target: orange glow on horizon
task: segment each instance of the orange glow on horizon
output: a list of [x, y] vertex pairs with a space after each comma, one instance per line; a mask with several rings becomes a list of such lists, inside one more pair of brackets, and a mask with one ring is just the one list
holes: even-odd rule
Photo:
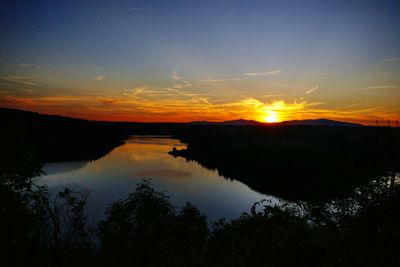
[[122, 96], [82, 96], [64, 95], [40, 97], [33, 98], [4, 95], [0, 98], [0, 107], [14, 108], [48, 114], [60, 115], [91, 120], [102, 121], [135, 122], [175, 122], [210, 121], [214, 122], [241, 119], [272, 123], [290, 120], [315, 119], [323, 118], [342, 121], [358, 123], [366, 125], [376, 125], [376, 119], [380, 125], [386, 125], [388, 120], [395, 121], [400, 119], [397, 114], [374, 108], [355, 110], [339, 110], [322, 108], [320, 103], [300, 102], [286, 102], [282, 100], [276, 100], [266, 103], [254, 98], [244, 98], [234, 101], [222, 103], [216, 103], [206, 97], [189, 96], [185, 98], [151, 99], [146, 94], [146, 87]]

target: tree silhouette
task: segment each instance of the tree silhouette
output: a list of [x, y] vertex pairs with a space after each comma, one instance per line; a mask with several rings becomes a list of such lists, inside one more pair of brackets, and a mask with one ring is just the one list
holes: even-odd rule
[[170, 203], [168, 197], [163, 193], [154, 191], [149, 181], [145, 180], [138, 184], [135, 192], [129, 195], [127, 199], [114, 203], [108, 211], [106, 220], [99, 224], [99, 237], [101, 241], [100, 254], [113, 264], [135, 264], [145, 266], [192, 266], [198, 264], [208, 232], [205, 216], [200, 214], [199, 210], [194, 206], [188, 203], [178, 212]]

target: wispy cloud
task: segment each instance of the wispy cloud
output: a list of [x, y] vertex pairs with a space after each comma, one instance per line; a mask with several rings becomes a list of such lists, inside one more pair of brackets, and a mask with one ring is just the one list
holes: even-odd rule
[[17, 64], [18, 67], [26, 67], [30, 66], [30, 65], [26, 63], [21, 63], [23, 64]]
[[181, 78], [179, 74], [178, 73], [178, 68], [177, 70], [176, 68], [171, 71], [171, 76], [172, 80], [179, 81], [181, 80]]
[[227, 101], [222, 101], [209, 95], [202, 95], [190, 92], [186, 92], [172, 88], [165, 88], [149, 86], [135, 88], [122, 94], [106, 96], [98, 95], [54, 95], [30, 97], [26, 96], [17, 96], [0, 92], [0, 105], [6, 107], [21, 107], [25, 109], [54, 114], [60, 114], [91, 119], [127, 121], [181, 121], [204, 120], [217, 121], [244, 118], [263, 121], [271, 112], [275, 112], [280, 120], [286, 120], [316, 118], [325, 118], [368, 123], [374, 123], [374, 119], [398, 119], [397, 113], [381, 106], [372, 106], [361, 109], [356, 109], [347, 106], [348, 110], [340, 109], [324, 108], [321, 102], [310, 102], [306, 101], [296, 102], [287, 102], [283, 100], [264, 101], [251, 97], [244, 97]]
[[315, 86], [317, 87], [314, 87], [306, 91], [305, 94], [309, 94], [317, 90], [318, 88], [319, 90], [319, 86]]
[[360, 89], [363, 90], [367, 90], [382, 89], [386, 89], [395, 88], [398, 86], [394, 85], [376, 85], [374, 86], [370, 86], [362, 88]]
[[267, 94], [269, 95], [264, 95], [261, 97], [266, 98], [277, 97], [281, 97], [284, 95], [282, 94]]
[[244, 80], [248, 80], [250, 76], [269, 76], [276, 75], [282, 72], [281, 70], [275, 70], [266, 72], [252, 73], [245, 73], [239, 76], [227, 77], [214, 77], [210, 76], [205, 79], [191, 81], [183, 80], [181, 76], [179, 75], [178, 70], [176, 68], [171, 71], [171, 79], [177, 82], [180, 82], [175, 85], [172, 87], [179, 89], [190, 87], [196, 85], [209, 84], [213, 83], [236, 82], [240, 82]]
[[390, 58], [384, 58], [383, 61], [400, 61], [400, 57], [392, 57]]
[[172, 87], [176, 89], [182, 89], [192, 87], [193, 85], [192, 83], [186, 80], [183, 80], [181, 76], [179, 75], [177, 67], [171, 71], [171, 79], [175, 81], [175, 83]]
[[174, 85], [173, 87], [177, 89], [181, 89], [185, 88], [192, 87], [192, 83], [191, 83], [188, 81], [180, 81], [180, 83]]
[[280, 73], [282, 73], [282, 71], [280, 70], [271, 70], [273, 71], [259, 72], [251, 72], [245, 73], [242, 75], [249, 76], [267, 76], [276, 75]]
[[106, 76], [98, 76], [93, 79], [96, 81], [103, 81], [105, 77]]
[[[236, 81], [242, 79], [248, 79], [247, 75], [237, 78], [219, 79], [211, 78], [201, 81], [197, 85], [195, 81], [191, 82], [184, 81], [175, 69], [171, 74], [176, 85], [171, 85], [167, 87], [148, 85], [139, 87], [109, 95], [88, 95], [76, 94], [72, 95], [67, 91], [56, 94], [54, 90], [48, 90], [43, 93], [37, 94], [20, 93], [16, 95], [16, 90], [0, 90], [0, 106], [22, 108], [40, 112], [65, 115], [100, 120], [137, 121], [185, 121], [200, 120], [219, 121], [243, 118], [264, 121], [270, 112], [275, 112], [279, 120], [287, 120], [317, 118], [326, 118], [357, 122], [370, 123], [377, 119], [398, 119], [398, 112], [382, 106], [361, 105], [359, 110], [356, 105], [338, 108], [322, 102], [309, 102], [304, 98], [299, 101], [288, 102], [281, 94], [272, 94], [261, 96], [242, 96], [238, 98], [225, 98], [221, 101], [220, 96], [210, 93], [198, 93], [202, 90], [196, 86], [206, 82]], [[16, 84], [15, 88], [21, 87], [35, 90], [40, 87], [30, 87], [37, 84], [26, 77], [20, 76], [0, 76], [0, 81], [11, 81]], [[374, 89], [395, 87], [395, 85], [377, 85], [368, 87]], [[309, 94], [320, 88], [317, 86], [308, 90], [304, 94]], [[193, 84], [193, 88], [188, 89], [189, 85]], [[29, 86], [19, 85], [15, 82]], [[178, 88], [180, 84], [183, 88]]]
[[29, 80], [28, 78], [20, 76], [0, 76], [0, 80], [13, 83], [25, 85], [34, 86], [38, 86], [40, 85], [36, 83]]
[[163, 87], [141, 86], [143, 87], [138, 87], [124, 93], [124, 96], [132, 99], [136, 99], [144, 101], [162, 101], [166, 100], [187, 99], [200, 96], [204, 96], [206, 94], [201, 94], [189, 92], [181, 90], [175, 88]]
[[217, 78], [209, 77], [209, 78], [201, 80], [196, 81], [196, 83], [204, 83], [227, 82], [231, 81], [238, 82], [242, 80], [248, 79], [246, 78], [248, 77], [234, 78]]

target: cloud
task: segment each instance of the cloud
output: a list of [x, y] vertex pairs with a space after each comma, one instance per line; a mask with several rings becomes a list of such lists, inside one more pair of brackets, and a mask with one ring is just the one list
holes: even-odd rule
[[104, 96], [100, 95], [87, 95], [83, 94], [71, 95], [67, 94], [40, 96], [18, 96], [0, 92], [0, 105], [4, 107], [17, 108], [52, 114], [58, 114], [89, 119], [123, 121], [146, 121], [150, 122], [161, 121], [187, 121], [200, 120], [219, 121], [243, 118], [264, 121], [267, 115], [274, 111], [280, 121], [287, 120], [319, 118], [326, 118], [340, 120], [374, 124], [376, 120], [395, 120], [400, 117], [397, 113], [382, 106], [374, 107], [374, 106], [356, 110], [354, 106], [346, 110], [320, 107], [324, 103], [302, 101], [287, 102], [283, 100], [264, 101], [251, 97], [244, 97], [228, 101], [214, 100], [210, 95], [202, 95], [190, 92], [186, 92], [172, 88], [165, 88], [150, 86], [144, 86], [133, 89], [122, 94]]
[[180, 81], [181, 79], [181, 78], [178, 73], [178, 69], [173, 69], [171, 72], [171, 78], [176, 81]]
[[93, 79], [96, 81], [103, 81], [105, 77], [106, 76], [98, 76]]
[[30, 66], [30, 65], [26, 63], [23, 63], [21, 64], [16, 65], [19, 67], [26, 67]]
[[395, 88], [398, 86], [394, 85], [377, 85], [375, 86], [370, 86], [362, 88], [360, 89], [364, 90], [368, 90], [381, 89], [386, 89]]
[[[21, 108], [34, 111], [53, 114], [58, 114], [89, 119], [101, 120], [154, 122], [159, 121], [174, 121], [179, 122], [199, 120], [219, 121], [237, 119], [248, 119], [264, 121], [269, 114], [274, 112], [280, 121], [287, 120], [325, 118], [373, 124], [375, 120], [399, 119], [398, 111], [391, 110], [386, 107], [369, 106], [363, 105], [358, 110], [356, 105], [337, 108], [321, 102], [309, 102], [303, 98], [298, 101], [288, 102], [281, 94], [267, 95], [256, 97], [224, 98], [222, 101], [219, 95], [197, 93], [198, 89], [178, 88], [172, 85], [166, 87], [147, 85], [122, 92], [108, 95], [94, 95], [72, 94], [68, 91], [63, 92], [52, 90], [48, 90], [39, 94], [16, 93], [16, 90], [0, 90], [0, 106], [14, 108]], [[27, 77], [18, 76], [10, 77], [0, 77], [0, 79], [10, 80], [32, 84]], [[215, 82], [229, 80], [233, 81], [237, 79], [218, 79], [210, 78], [206, 80]], [[378, 88], [392, 87], [395, 85], [378, 85], [369, 87]], [[34, 90], [38, 87], [20, 86], [16, 83], [15, 88], [21, 87]], [[185, 86], [185, 82], [175, 73], [179, 78], [178, 85]], [[318, 89], [317, 86], [308, 90], [308, 94]]]
[[137, 99], [143, 101], [155, 101], [153, 102], [168, 100], [168, 101], [173, 100], [173, 101], [178, 100], [183, 100], [201, 96], [203, 96], [206, 94], [201, 94], [189, 92], [182, 91], [175, 88], [161, 87], [141, 86], [143, 87], [138, 87], [124, 93], [122, 94], [128, 99]]
[[177, 83], [172, 86], [172, 87], [176, 89], [182, 89], [191, 87], [194, 85], [190, 82], [185, 80], [182, 80], [182, 78], [178, 73], [178, 69], [176, 69], [176, 68], [171, 71], [171, 79], [175, 81]]
[[266, 95], [261, 96], [265, 98], [277, 97], [281, 97], [284, 95], [282, 94], [270, 94]]
[[319, 86], [317, 86], [315, 87], [310, 89], [305, 92], [305, 94], [309, 94], [313, 92], [318, 89], [319, 89]]
[[393, 61], [400, 61], [400, 57], [394, 57], [390, 58], [384, 58], [383, 61], [390, 61], [388, 62]]
[[40, 85], [36, 83], [29, 80], [29, 78], [21, 76], [2, 76], [1, 75], [0, 80], [13, 83], [25, 85], [34, 86], [38, 86]]
[[208, 78], [203, 80], [199, 80], [195, 82], [198, 83], [209, 83], [222, 82], [226, 82], [230, 81], [239, 82], [239, 81], [247, 79], [247, 77], [243, 78], [244, 77], [238, 78], [216, 78], [210, 77]]
[[188, 81], [180, 81], [180, 83], [179, 84], [175, 84], [173, 87], [177, 89], [181, 89], [185, 88], [192, 87], [192, 83], [191, 83]]
[[282, 71], [280, 70], [271, 70], [273, 71], [261, 72], [250, 72], [242, 74], [245, 76], [267, 76], [276, 75], [280, 73], [282, 73]]

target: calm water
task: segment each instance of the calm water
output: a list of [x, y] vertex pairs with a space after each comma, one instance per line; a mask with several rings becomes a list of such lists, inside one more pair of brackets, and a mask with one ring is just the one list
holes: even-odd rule
[[224, 217], [228, 219], [236, 218], [243, 212], [248, 212], [254, 202], [267, 198], [274, 202], [279, 200], [270, 196], [263, 195], [252, 190], [243, 183], [236, 181], [231, 181], [219, 176], [217, 172], [208, 170], [193, 162], [187, 162], [182, 158], [175, 158], [167, 154], [173, 146], [181, 148], [186, 146], [175, 139], [168, 138], [140, 137], [136, 136], [128, 139], [124, 145], [118, 147], [101, 159], [91, 162], [71, 162], [46, 164], [44, 170], [47, 175], [41, 177], [40, 182], [49, 186], [52, 191], [57, 190], [63, 187], [67, 187], [80, 191], [86, 190], [90, 192], [87, 214], [90, 222], [104, 218], [104, 211], [112, 202], [126, 198], [128, 194], [134, 191], [137, 183], [142, 179], [151, 179], [155, 189], [161, 191], [165, 191], [170, 197], [171, 201], [176, 207], [180, 207], [188, 201], [198, 206], [201, 211], [206, 214], [211, 221]]

